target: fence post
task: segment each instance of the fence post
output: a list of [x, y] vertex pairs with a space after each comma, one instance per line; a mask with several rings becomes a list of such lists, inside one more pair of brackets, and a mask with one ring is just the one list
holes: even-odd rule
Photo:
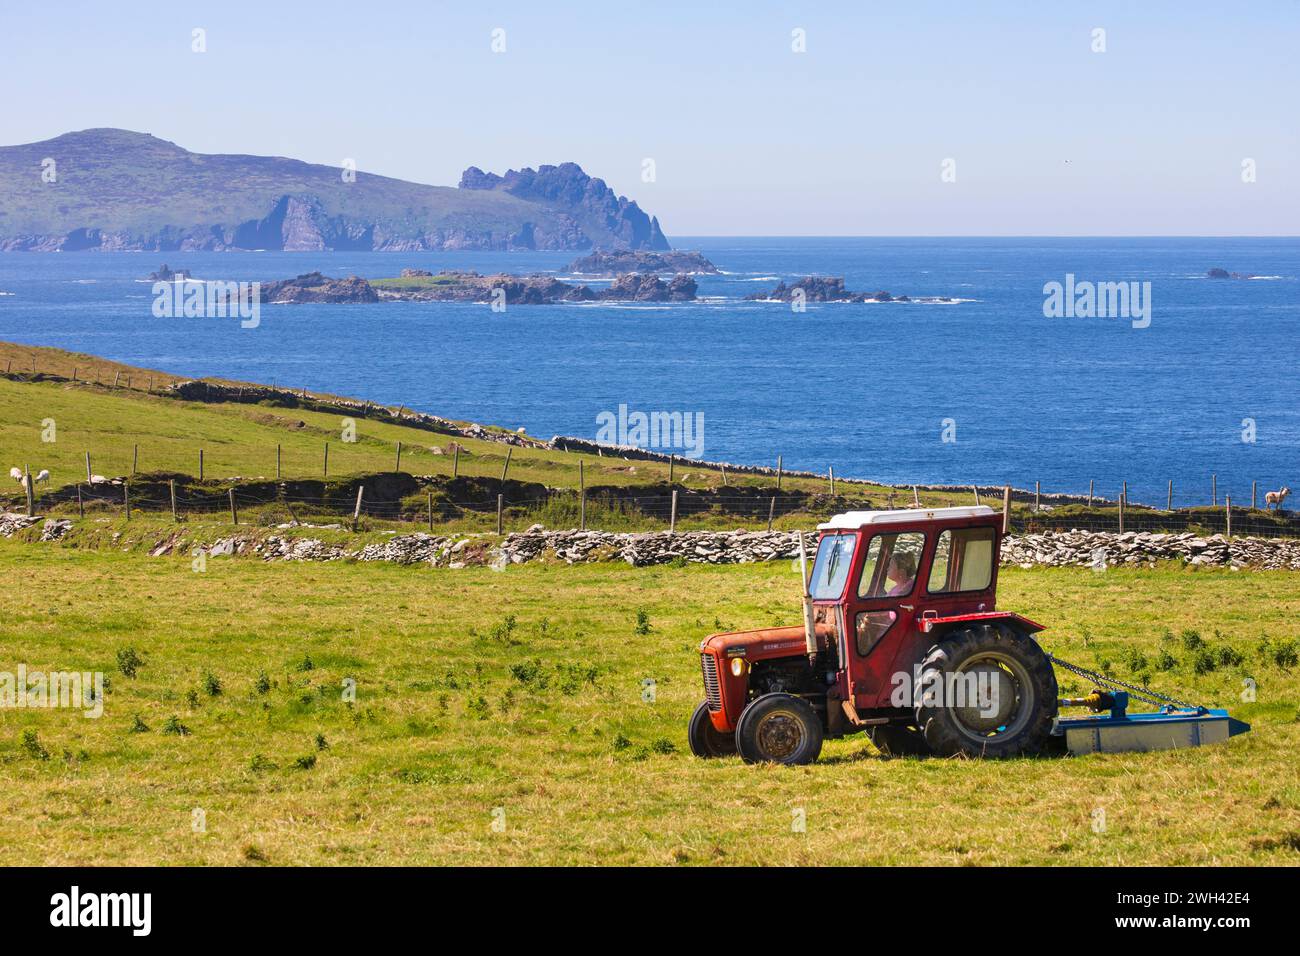
[[981, 502], [978, 485], [972, 485], [976, 506], [980, 506]]
[[783, 465], [783, 460], [781, 455], [778, 455], [777, 466], [777, 490], [779, 491], [782, 485]]
[[1040, 512], [1041, 482], [1036, 480], [1035, 485], [1035, 489], [1034, 512], [1036, 513]]
[[92, 474], [90, 456], [88, 450], [85, 454], [86, 479], [87, 483], [91, 483]]
[[673, 484], [675, 479], [675, 454], [670, 454], [669, 465], [669, 485]]
[[1257, 507], [1257, 481], [1252, 481], [1251, 511], [1255, 511]]
[[580, 519], [580, 530], [585, 532], [585, 521], [586, 501], [584, 464], [582, 458], [579, 461], [579, 475], [580, 493], [579, 497]]
[[433, 517], [432, 494], [431, 492], [427, 492], [427, 505], [428, 527], [431, 534], [433, 530]]
[[133, 476], [137, 473], [138, 467], [138, 443], [133, 446], [133, 461], [131, 471], [131, 475]]
[[1217, 504], [1217, 474], [1212, 474], [1212, 506]]
[[25, 463], [24, 468], [24, 480], [27, 514], [29, 517], [34, 516], [34, 496], [33, 485], [29, 468]]
[[676, 489], [672, 490], [670, 519], [670, 533], [675, 532], [675, 527], [677, 515], [678, 497], [678, 493]]
[[721, 467], [722, 483], [725, 488], [728, 484], [728, 482], [725, 463]]
[[232, 524], [238, 525], [238, 515], [234, 488], [233, 487], [229, 489], [228, 496], [232, 520]]
[[198, 477], [201, 482], [204, 478], [204, 452], [201, 447], [199, 450], [199, 473]]
[[776, 497], [772, 496], [770, 500], [768, 517], [767, 522], [767, 529], [770, 533], [772, 531], [772, 527], [774, 515], [774, 511], [776, 502]]
[[920, 503], [918, 491], [916, 486], [912, 485], [914, 507], [920, 508]]
[[501, 483], [504, 484], [506, 480], [512, 452], [512, 446], [508, 446], [501, 476]]
[[453, 442], [453, 478], [458, 477], [458, 466], [460, 446], [459, 443]]
[[115, 375], [113, 383], [113, 389], [117, 389], [121, 373], [118, 371]]
[[1168, 483], [1167, 500], [1167, 511], [1172, 511], [1173, 487], [1173, 481], [1171, 478]]
[[1232, 536], [1232, 523], [1231, 500], [1231, 495], [1225, 495], [1226, 530], [1226, 536], [1230, 539]]
[[504, 498], [504, 494], [498, 494], [497, 499], [497, 535], [503, 534], [503, 520]]
[[176, 494], [174, 479], [169, 479], [170, 504], [172, 514], [174, 521], [178, 521]]
[[323, 477], [328, 477], [329, 444], [327, 440], [324, 444], [323, 471]]
[[833, 498], [835, 495], [835, 481], [833, 467], [833, 465], [828, 467], [828, 473], [830, 488], [830, 493]]
[[128, 522], [131, 516], [131, 509], [129, 491], [130, 484], [129, 480], [125, 481], [123, 486], [124, 492], [124, 499], [125, 517]]
[[1011, 497], [1011, 487], [1009, 484], [1004, 486], [1003, 493], [1003, 512], [1002, 533], [1004, 536], [1008, 534], [1010, 529]]
[[1095, 479], [1090, 479], [1087, 506], [1089, 510], [1093, 507], [1094, 493]]
[[79, 514], [79, 518], [84, 518], [84, 506], [81, 489], [81, 485], [79, 482], [76, 487], [77, 495], [77, 499]]
[[363, 498], [364, 485], [358, 485], [356, 501], [352, 521], [352, 531], [356, 532]]
[[402, 442], [399, 440], [396, 447], [396, 457], [395, 472], [400, 472], [400, 464], [402, 448]]
[[282, 470], [281, 466], [282, 462], [282, 454], [281, 445], [277, 443], [276, 454], [276, 475], [279, 480], [282, 476]]
[[1121, 491], [1118, 504], [1118, 519], [1119, 525], [1118, 529], [1121, 534], [1124, 530], [1124, 520], [1126, 500], [1126, 482], [1125, 484], [1125, 490]]

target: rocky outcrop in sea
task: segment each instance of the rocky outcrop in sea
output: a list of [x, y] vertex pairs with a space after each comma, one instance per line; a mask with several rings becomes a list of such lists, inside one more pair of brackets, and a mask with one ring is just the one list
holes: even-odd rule
[[548, 275], [480, 274], [476, 272], [447, 272], [434, 275], [426, 270], [404, 269], [399, 280], [379, 279], [371, 281], [355, 276], [344, 279], [331, 278], [316, 272], [285, 280], [262, 283], [262, 299], [270, 304], [288, 304], [312, 302], [341, 303], [406, 301], [492, 303], [502, 294], [507, 305], [543, 305], [570, 302], [610, 301], [673, 302], [693, 301], [696, 297], [697, 285], [689, 275], [676, 275], [669, 283], [652, 274], [629, 274], [620, 276], [607, 288], [599, 289], [564, 282]]
[[369, 303], [378, 302], [380, 298], [367, 280], [356, 275], [342, 279], [327, 277], [318, 272], [313, 272], [290, 279], [261, 283], [261, 298], [269, 304], [314, 303]]
[[873, 292], [854, 292], [846, 289], [844, 277], [830, 277], [808, 276], [790, 284], [781, 281], [775, 288], [765, 293], [757, 293], [747, 296], [746, 300], [761, 301], [791, 302], [801, 299], [805, 302], [861, 303], [866, 302], [899, 302], [946, 303], [957, 301], [948, 296], [922, 296], [894, 295], [887, 291], [881, 290]]
[[685, 273], [690, 274], [719, 274], [717, 267], [699, 252], [687, 251], [650, 252], [644, 251], [596, 251], [589, 255], [575, 260], [565, 267], [565, 271], [574, 274], [607, 277], [633, 272], [637, 273], [661, 275]]

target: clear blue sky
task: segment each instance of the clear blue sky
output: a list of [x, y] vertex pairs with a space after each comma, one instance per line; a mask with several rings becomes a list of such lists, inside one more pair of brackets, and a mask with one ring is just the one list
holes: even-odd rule
[[[953, 2], [763, 3], [647, 3], [173, 2], [5, 3], [0, 16], [0, 144], [31, 142], [76, 129], [109, 125], [149, 132], [196, 151], [280, 154], [333, 165], [354, 157], [363, 171], [452, 186], [468, 164], [492, 170], [573, 160], [659, 216], [668, 235], [771, 235], [1295, 235], [1300, 223], [1300, 3], [1290, 0], [1251, 2]], [[206, 28], [208, 52], [190, 52], [193, 27]], [[505, 28], [507, 52], [491, 53], [490, 31]], [[807, 53], [790, 51], [794, 28], [806, 29]], [[1241, 183], [1244, 158], [1257, 161], [1257, 182]], [[641, 183], [642, 160], [655, 159], [657, 182]], [[956, 160], [956, 182], [941, 182], [941, 162]], [[1106, 29], [1106, 53], [1091, 52], [1096, 27]]]

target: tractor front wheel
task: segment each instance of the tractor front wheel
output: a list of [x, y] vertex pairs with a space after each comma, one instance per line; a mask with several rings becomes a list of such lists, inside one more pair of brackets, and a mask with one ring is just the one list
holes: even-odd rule
[[712, 723], [707, 702], [701, 702], [692, 714], [688, 726], [688, 739], [692, 753], [698, 757], [708, 759], [736, 755], [736, 746], [734, 734], [725, 734], [716, 730]]
[[811, 705], [799, 697], [782, 693], [770, 693], [757, 698], [748, 705], [739, 718], [735, 735], [737, 747], [743, 759], [749, 763], [807, 764], [815, 760], [821, 751], [823, 731], [821, 719]]
[[916, 689], [916, 725], [920, 728], [926, 743], [936, 755], [999, 758], [1038, 754], [1048, 747], [1057, 706], [1057, 684], [1053, 667], [1038, 644], [1028, 635], [1004, 625], [982, 624], [950, 632], [929, 650], [921, 666], [920, 686]]

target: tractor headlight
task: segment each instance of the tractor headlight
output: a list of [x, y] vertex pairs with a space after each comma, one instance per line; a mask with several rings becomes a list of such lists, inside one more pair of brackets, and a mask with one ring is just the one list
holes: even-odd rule
[[741, 677], [745, 672], [745, 659], [737, 657], [731, 659], [730, 666], [731, 673], [736, 677]]

